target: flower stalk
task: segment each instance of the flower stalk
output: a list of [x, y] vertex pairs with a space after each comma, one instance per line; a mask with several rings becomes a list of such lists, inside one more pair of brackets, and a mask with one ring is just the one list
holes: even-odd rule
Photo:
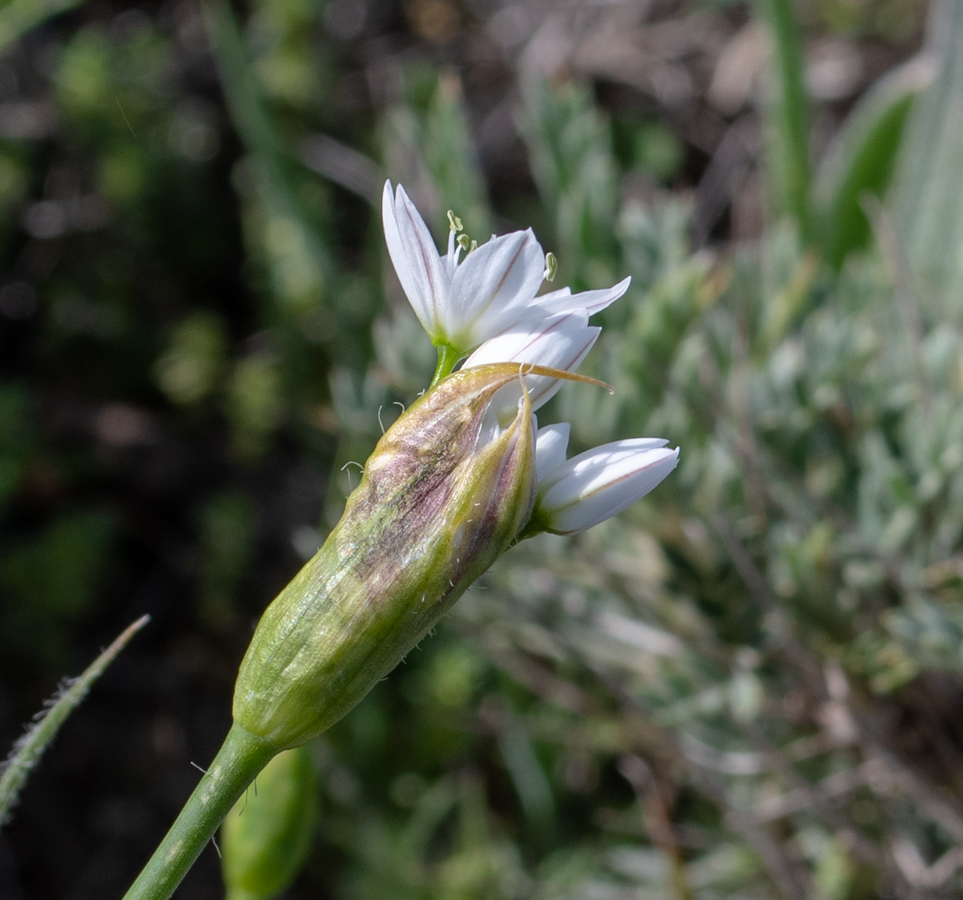
[[220, 835], [221, 867], [226, 889], [226, 900], [270, 900], [282, 894], [298, 875], [310, 852], [317, 810], [315, 799], [317, 780], [309, 745], [276, 754], [258, 776], [255, 791], [247, 791], [237, 802], [224, 821]]
[[234, 804], [256, 776], [277, 752], [277, 748], [234, 723], [216, 756], [153, 856], [125, 895], [124, 900], [166, 900], [171, 896]]
[[436, 369], [430, 387], [434, 387], [452, 372], [459, 361], [462, 355], [457, 349], [446, 343], [443, 343], [437, 346], [438, 359]]

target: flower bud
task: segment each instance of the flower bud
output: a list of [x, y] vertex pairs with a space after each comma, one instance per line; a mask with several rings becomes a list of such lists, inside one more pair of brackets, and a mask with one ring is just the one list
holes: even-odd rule
[[[535, 480], [533, 423], [527, 391], [508, 422], [495, 394], [521, 377], [518, 364], [494, 364], [456, 372], [423, 395], [382, 437], [366, 466], [360, 485], [349, 497], [343, 517], [320, 550], [265, 612], [241, 666], [234, 697], [235, 722], [281, 749], [299, 745], [339, 720], [419, 641], [476, 578], [509, 546], [532, 513]], [[526, 367], [525, 373], [574, 377], [552, 370]]]
[[678, 464], [679, 450], [666, 449], [666, 440], [647, 438], [622, 440], [599, 446], [566, 461], [567, 427], [550, 426], [539, 431], [536, 451], [538, 478], [535, 510], [525, 530], [524, 537], [546, 530], [557, 534], [574, 534], [585, 530], [617, 514], [654, 489]]
[[284, 891], [299, 873], [310, 849], [316, 818], [315, 773], [307, 746], [275, 755], [225, 819], [221, 830], [222, 870], [228, 900], [268, 900]]

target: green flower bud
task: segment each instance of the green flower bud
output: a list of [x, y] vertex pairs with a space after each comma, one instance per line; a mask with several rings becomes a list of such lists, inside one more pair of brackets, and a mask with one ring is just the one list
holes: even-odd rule
[[[279, 749], [296, 746], [329, 727], [349, 711], [420, 640], [477, 577], [508, 547], [531, 515], [534, 499], [534, 433], [527, 391], [506, 409], [501, 388], [517, 399], [520, 372], [518, 364], [494, 364], [456, 372], [425, 393], [382, 437], [366, 466], [360, 485], [349, 497], [343, 517], [320, 550], [265, 612], [241, 666], [234, 697], [235, 722]], [[569, 378], [569, 373], [527, 366], [524, 374], [545, 374]]]
[[226, 888], [226, 900], [268, 900], [284, 891], [301, 870], [311, 845], [316, 817], [316, 777], [307, 746], [275, 755], [225, 819], [221, 830], [222, 872]]

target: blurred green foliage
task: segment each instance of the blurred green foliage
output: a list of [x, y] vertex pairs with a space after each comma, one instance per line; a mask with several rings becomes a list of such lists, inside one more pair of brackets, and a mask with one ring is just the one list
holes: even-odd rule
[[48, 662], [59, 658], [70, 638], [71, 627], [84, 613], [88, 614], [102, 580], [112, 529], [110, 516], [92, 511], [63, 514], [36, 535], [8, 545], [0, 563], [0, 583], [6, 600], [0, 625], [7, 651], [23, 657], [41, 653]]
[[225, 490], [210, 497], [200, 510], [199, 519], [200, 538], [198, 567], [200, 576], [199, 597], [201, 613], [210, 624], [220, 630], [226, 630], [228, 626], [236, 626], [236, 598], [239, 588], [250, 573], [256, 533], [256, 511], [249, 497], [237, 491]]
[[35, 442], [35, 437], [29, 412], [29, 394], [24, 386], [13, 384], [1, 384], [0, 389], [0, 451], [0, 504], [9, 500], [18, 487], [27, 467]]

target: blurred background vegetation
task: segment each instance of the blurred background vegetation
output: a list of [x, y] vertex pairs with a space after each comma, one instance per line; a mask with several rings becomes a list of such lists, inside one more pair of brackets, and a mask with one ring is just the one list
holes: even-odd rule
[[[617, 386], [614, 399], [571, 384], [541, 419], [571, 419], [575, 449], [623, 436], [660, 435], [683, 447], [680, 470], [643, 503], [573, 541], [541, 537], [513, 549], [400, 668], [310, 751], [316, 832], [287, 898], [859, 899], [963, 896], [963, 2], [908, 0], [625, 0], [609, 3], [461, 0], [170, 0], [154, 3], [7, 0], [0, 8], [0, 737], [11, 744], [61, 676], [81, 671], [124, 625], [146, 612], [153, 618], [73, 717], [31, 781], [0, 843], [0, 897], [119, 898], [164, 832], [227, 730], [235, 669], [260, 612], [324, 538], [384, 424], [430, 380], [434, 356], [387, 263], [377, 206], [384, 177], [403, 182], [441, 239], [452, 207], [474, 237], [529, 226], [560, 260], [559, 283], [585, 290], [634, 276], [629, 295], [599, 317], [606, 330], [586, 370]], [[224, 895], [217, 855], [207, 851], [178, 894], [186, 900]]]

